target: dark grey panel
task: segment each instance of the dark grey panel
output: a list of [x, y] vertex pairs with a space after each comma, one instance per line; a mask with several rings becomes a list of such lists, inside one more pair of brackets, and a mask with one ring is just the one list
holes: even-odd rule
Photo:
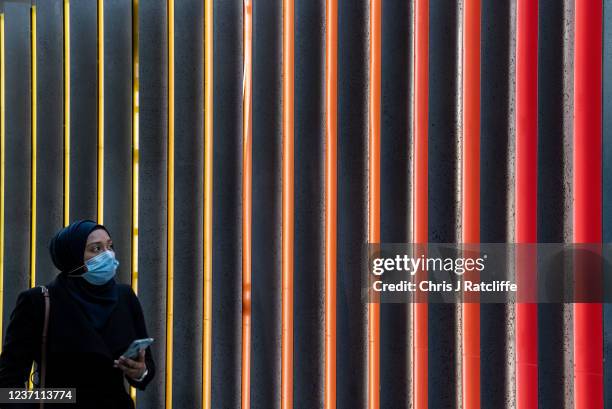
[[[511, 68], [513, 51], [511, 47], [510, 34], [513, 29], [511, 21], [511, 0], [486, 0], [482, 4], [481, 118], [481, 141], [480, 180], [481, 184], [480, 225], [481, 243], [506, 242], [508, 234], [508, 227], [511, 223], [507, 209], [509, 186], [510, 165], [508, 151], [511, 136], [509, 132], [513, 118], [510, 105], [511, 95]], [[509, 322], [506, 305], [501, 304], [481, 304], [481, 331], [480, 335], [481, 351], [481, 403], [483, 408], [500, 408], [512, 406], [506, 400], [509, 382], [505, 368], [512, 358], [510, 347], [507, 343], [506, 326]]]
[[[564, 130], [564, 71], [563, 56], [565, 44], [563, 24], [564, 18], [564, 2], [552, 0], [541, 0], [539, 4], [538, 97], [538, 219], [538, 242], [564, 242], [564, 224], [567, 212], [571, 214], [571, 209], [564, 199], [567, 183], [564, 175], [565, 159], [563, 138]], [[563, 346], [564, 328], [563, 304], [539, 304], [538, 309], [538, 370], [539, 408], [564, 408], [564, 350]]]
[[63, 0], [51, 0], [38, 3], [37, 10], [37, 86], [37, 173], [36, 280], [40, 284], [49, 282], [57, 272], [49, 256], [48, 244], [51, 238], [63, 225], [63, 179], [64, 171], [63, 140], [64, 136], [63, 103]]
[[89, 219], [96, 220], [97, 216], [97, 93], [97, 14], [96, 1], [74, 0], [70, 2], [70, 74], [71, 78], [70, 101], [70, 221], [81, 219]]
[[5, 4], [5, 57], [6, 89], [5, 96], [6, 106], [5, 117], [6, 121], [5, 158], [5, 207], [4, 282], [3, 335], [11, 312], [13, 310], [18, 293], [23, 290], [29, 288], [30, 270], [31, 184], [31, 129], [30, 70], [31, 66], [30, 43], [30, 7], [22, 4]]
[[252, 343], [251, 370], [251, 400], [253, 407], [280, 408], [281, 310], [281, 156], [282, 92], [281, 88], [282, 66], [282, 9], [280, 0], [264, 2], [255, 2], [253, 10], [253, 169], [252, 276]]
[[242, 247], [242, 180], [242, 32], [242, 0], [216, 0], [214, 6], [214, 66], [214, 128], [213, 211], [213, 280], [212, 365], [212, 407], [217, 408], [240, 408], [241, 390], [241, 331], [242, 303], [241, 299], [242, 271], [241, 257]]
[[[411, 78], [413, 74], [411, 62], [412, 44], [412, 17], [411, 2], [399, 1], [384, 1], [382, 8], [382, 54], [381, 137], [381, 185], [381, 242], [410, 242], [410, 221], [411, 217], [410, 192], [412, 168], [409, 158], [412, 114], [411, 109]], [[380, 404], [382, 408], [408, 408], [410, 403], [410, 349], [410, 328], [409, 324], [410, 304], [381, 304], [380, 329], [380, 385], [381, 389]]]
[[367, 305], [362, 302], [360, 294], [360, 270], [363, 260], [355, 255], [362, 255], [363, 246], [368, 240], [368, 177], [367, 173], [368, 143], [368, 94], [369, 24], [369, 1], [339, 0], [338, 67], [338, 239], [337, 257], [338, 261], [337, 314], [337, 405], [341, 408], [364, 408], [367, 402]]
[[174, 212], [175, 219], [174, 238], [174, 279], [173, 384], [173, 408], [194, 408], [202, 406], [202, 337], [203, 251], [203, 32], [203, 2], [199, 0], [188, 0], [175, 3], [175, 161], [174, 167], [175, 177]]
[[144, 393], [138, 391], [137, 404], [138, 408], [165, 408], [166, 346], [167, 237], [167, 188], [168, 100], [167, 76], [168, 72], [167, 46], [167, 23], [166, 0], [140, 2], [139, 15], [140, 36], [139, 40], [140, 58], [140, 116], [139, 219], [138, 290], [149, 334], [156, 340], [151, 349], [158, 367], [156, 375]]
[[[457, 167], [457, 149], [459, 137], [457, 124], [459, 96], [458, 91], [460, 51], [457, 46], [457, 39], [460, 15], [460, 10], [456, 4], [441, 0], [430, 1], [429, 44], [429, 112], [428, 137], [428, 233], [429, 241], [447, 243], [456, 241], [458, 230], [456, 217], [457, 213], [457, 202], [456, 198], [457, 180], [455, 174]], [[456, 314], [456, 306], [451, 304], [430, 303], [428, 314], [428, 405], [433, 408], [456, 408], [457, 396], [455, 385], [457, 381], [456, 366], [458, 351], [455, 334], [457, 325]]]
[[325, 117], [325, 1], [296, 2], [295, 8], [295, 181], [294, 301], [294, 402], [297, 408], [315, 408], [323, 406], [324, 390], [324, 288], [325, 242], [324, 238], [325, 220], [324, 211]]
[[118, 277], [121, 282], [131, 284], [132, 190], [132, 25], [131, 0], [104, 0], [104, 132], [104, 223], [111, 233], [119, 262]]

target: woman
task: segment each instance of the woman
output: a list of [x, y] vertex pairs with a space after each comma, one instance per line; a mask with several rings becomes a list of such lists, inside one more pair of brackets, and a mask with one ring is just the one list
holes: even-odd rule
[[[116, 282], [114, 277], [117, 266], [111, 238], [105, 227], [90, 220], [82, 220], [73, 223], [58, 232], [50, 242], [50, 252], [54, 264], [61, 272], [48, 286], [50, 302], [46, 356], [46, 388], [76, 388], [76, 404], [47, 404], [51, 407], [123, 409], [134, 408], [133, 402], [126, 390], [124, 379], [133, 386], [143, 391], [156, 372], [150, 346], [140, 352], [138, 358], [130, 359], [120, 356], [134, 340], [148, 337], [141, 306], [137, 297], [130, 286]], [[0, 360], [0, 387], [25, 387], [33, 360], [40, 366], [42, 332], [45, 308], [44, 297], [40, 287], [35, 287], [20, 293], [7, 328]]]

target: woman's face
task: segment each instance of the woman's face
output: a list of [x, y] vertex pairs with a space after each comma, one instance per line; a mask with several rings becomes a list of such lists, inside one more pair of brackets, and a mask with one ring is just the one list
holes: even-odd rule
[[113, 244], [111, 239], [107, 232], [103, 229], [99, 228], [89, 234], [86, 245], [84, 255], [84, 261], [88, 260], [107, 250], [114, 250]]

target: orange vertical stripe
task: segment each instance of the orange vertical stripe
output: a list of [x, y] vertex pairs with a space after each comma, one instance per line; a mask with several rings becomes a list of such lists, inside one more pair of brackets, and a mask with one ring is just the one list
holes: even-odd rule
[[243, 173], [242, 182], [243, 186], [242, 199], [242, 334], [241, 403], [242, 409], [250, 409], [250, 367], [251, 345], [251, 284], [252, 234], [252, 118], [252, 0], [244, 0], [243, 34], [244, 58], [243, 95]]
[[[480, 0], [465, 0], [464, 6], [463, 49], [463, 145], [462, 170], [463, 174], [462, 205], [462, 241], [466, 243], [478, 243], [480, 239], [480, 137], [480, 42], [481, 5]], [[476, 303], [463, 303], [462, 307], [463, 319], [463, 331], [462, 335], [463, 345], [463, 409], [480, 409], [480, 305]]]
[[[373, 243], [380, 243], [380, 111], [381, 89], [381, 27], [382, 21], [381, 0], [370, 0], [370, 73], [369, 116], [369, 226], [368, 242]], [[373, 409], [379, 408], [380, 400], [380, 304], [370, 302], [368, 312], [368, 408]]]
[[336, 409], [336, 303], [337, 281], [337, 91], [338, 69], [337, 53], [338, 45], [338, 7], [337, 0], [327, 0], [326, 7], [327, 20], [326, 41], [326, 118], [325, 151], [325, 376], [325, 386], [324, 404], [326, 409]]
[[282, 156], [282, 293], [282, 324], [281, 347], [281, 409], [289, 409], [293, 407], [293, 315], [294, 233], [294, 0], [283, 0], [283, 133]]
[[[414, 37], [414, 121], [414, 168], [413, 197], [414, 203], [413, 226], [413, 242], [418, 243], [428, 243], [428, 82], [429, 20], [429, 0], [416, 0], [415, 6], [414, 21], [415, 32]], [[413, 314], [413, 408], [418, 409], [427, 409], [428, 405], [428, 305], [424, 302], [414, 303]], [[419, 299], [425, 301], [424, 294], [418, 294]], [[424, 279], [421, 271], [417, 279]]]

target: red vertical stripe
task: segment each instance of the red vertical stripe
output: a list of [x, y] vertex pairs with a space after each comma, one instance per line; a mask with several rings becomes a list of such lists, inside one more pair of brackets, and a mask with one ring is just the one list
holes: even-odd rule
[[[538, 96], [537, 83], [538, 61], [538, 0], [518, 0], [517, 7], [516, 82], [516, 243], [537, 243], [537, 130]], [[516, 377], [517, 409], [536, 409], [538, 405], [538, 345], [537, 304], [531, 303], [516, 304]], [[534, 261], [530, 250], [519, 246], [517, 256], [520, 260], [516, 264], [521, 271], [517, 275], [517, 280], [522, 289], [528, 287], [534, 280]]]
[[[464, 7], [463, 48], [463, 146], [462, 169], [463, 174], [462, 205], [462, 241], [466, 243], [478, 243], [480, 239], [480, 46], [481, 4], [480, 0], [465, 0]], [[480, 409], [480, 303], [471, 302], [462, 304], [463, 326], [462, 338], [463, 342], [463, 409]]]
[[[413, 235], [414, 242], [421, 243], [427, 243], [428, 239], [428, 65], [429, 31], [429, 0], [416, 0], [415, 6], [414, 65], [415, 102], [414, 109], [415, 124], [414, 129], [414, 172], [413, 195], [414, 205], [413, 224], [414, 228]], [[427, 409], [428, 405], [428, 304], [419, 302], [413, 305], [413, 384], [413, 408], [418, 409]]]
[[[578, 243], [591, 243], [602, 242], [602, 165], [601, 161], [602, 149], [602, 21], [603, 13], [601, 0], [576, 1], [575, 6], [574, 115], [574, 241]], [[575, 364], [574, 371], [575, 405], [577, 409], [603, 409], [603, 349], [602, 308], [601, 304], [584, 304], [576, 303], [574, 307], [574, 342]]]

